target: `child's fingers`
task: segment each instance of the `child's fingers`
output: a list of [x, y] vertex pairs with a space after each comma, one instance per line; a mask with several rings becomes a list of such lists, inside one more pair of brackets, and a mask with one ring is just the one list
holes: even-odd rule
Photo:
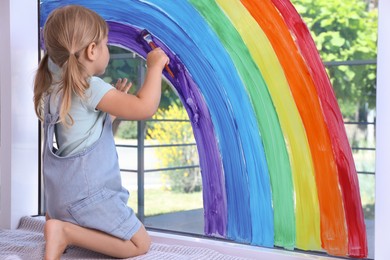
[[117, 89], [119, 89], [121, 81], [121, 78], [119, 78], [115, 84], [114, 88], [115, 87]]
[[124, 93], [128, 93], [128, 92], [132, 86], [132, 82], [129, 83], [124, 87], [123, 91]]
[[117, 80], [116, 87], [118, 90], [121, 90], [126, 86], [127, 80], [126, 78], [122, 79], [120, 78]]
[[160, 47], [153, 49], [152, 51], [148, 53], [147, 58], [147, 67], [150, 68], [153, 66], [160, 66], [162, 69], [165, 65], [169, 64], [169, 58], [166, 54]]
[[131, 87], [132, 86], [132, 82], [127, 82], [129, 81], [125, 78], [123, 79], [119, 78], [117, 82], [115, 87], [116, 87], [117, 90], [124, 92], [128, 92], [128, 91]]
[[123, 78], [119, 78], [117, 81], [116, 86], [117, 88], [121, 88], [127, 83], [127, 79], [126, 78], [122, 79]]

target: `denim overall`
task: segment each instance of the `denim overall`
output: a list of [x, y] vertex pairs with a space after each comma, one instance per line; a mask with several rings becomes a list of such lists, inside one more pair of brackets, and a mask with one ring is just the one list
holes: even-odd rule
[[102, 133], [99, 139], [91, 146], [79, 153], [70, 156], [60, 157], [55, 154], [57, 149], [53, 146], [54, 128], [59, 117], [58, 108], [55, 114], [50, 114], [50, 94], [45, 100], [44, 137], [43, 160], [43, 169], [46, 211], [51, 218], [69, 222], [88, 228], [99, 230], [125, 240], [129, 240], [138, 230], [141, 225], [133, 210], [127, 206], [129, 195], [128, 191], [122, 187], [117, 153], [112, 133], [111, 118], [106, 114]]

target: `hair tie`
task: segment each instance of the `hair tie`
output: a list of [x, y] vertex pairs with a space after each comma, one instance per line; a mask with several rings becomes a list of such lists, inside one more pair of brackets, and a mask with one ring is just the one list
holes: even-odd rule
[[72, 56], [76, 57], [77, 60], [79, 56], [79, 51], [75, 52], [71, 52], [69, 53], [69, 57]]
[[70, 52], [68, 58], [69, 60], [72, 56], [75, 57], [76, 60], [78, 60], [78, 56], [80, 56], [76, 53], [72, 52]]

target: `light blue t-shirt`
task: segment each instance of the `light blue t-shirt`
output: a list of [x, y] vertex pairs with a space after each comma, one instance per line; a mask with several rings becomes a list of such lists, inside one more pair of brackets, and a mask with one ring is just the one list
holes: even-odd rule
[[[69, 113], [72, 117], [75, 123], [69, 127], [61, 123], [56, 124], [56, 140], [58, 148], [57, 155], [62, 156], [69, 156], [83, 151], [97, 141], [101, 134], [103, 129], [103, 122], [105, 117], [105, 113], [96, 109], [96, 107], [102, 98], [109, 90], [113, 89], [113, 86], [109, 84], [97, 77], [91, 77], [89, 80], [90, 87], [85, 91], [85, 99], [82, 99], [78, 96], [74, 94], [71, 101], [71, 107]], [[54, 83], [51, 88], [52, 93], [56, 93], [59, 85], [54, 82], [60, 77], [61, 69], [49, 59], [49, 69], [53, 75]], [[50, 106], [50, 113], [54, 112], [58, 107], [58, 95], [51, 95]]]

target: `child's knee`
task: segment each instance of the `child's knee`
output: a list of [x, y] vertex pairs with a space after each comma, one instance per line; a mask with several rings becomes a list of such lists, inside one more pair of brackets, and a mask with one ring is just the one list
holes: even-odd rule
[[151, 239], [149, 235], [148, 234], [144, 242], [140, 247], [141, 254], [144, 254], [148, 252], [151, 246]]
[[141, 226], [140, 230], [133, 236], [131, 240], [137, 249], [137, 255], [139, 255], [147, 253], [149, 251], [151, 244], [151, 239], [144, 226]]
[[145, 229], [142, 235], [142, 239], [138, 240], [136, 246], [139, 250], [140, 254], [144, 254], [148, 252], [150, 248], [151, 244], [151, 239], [148, 233], [147, 233]]

